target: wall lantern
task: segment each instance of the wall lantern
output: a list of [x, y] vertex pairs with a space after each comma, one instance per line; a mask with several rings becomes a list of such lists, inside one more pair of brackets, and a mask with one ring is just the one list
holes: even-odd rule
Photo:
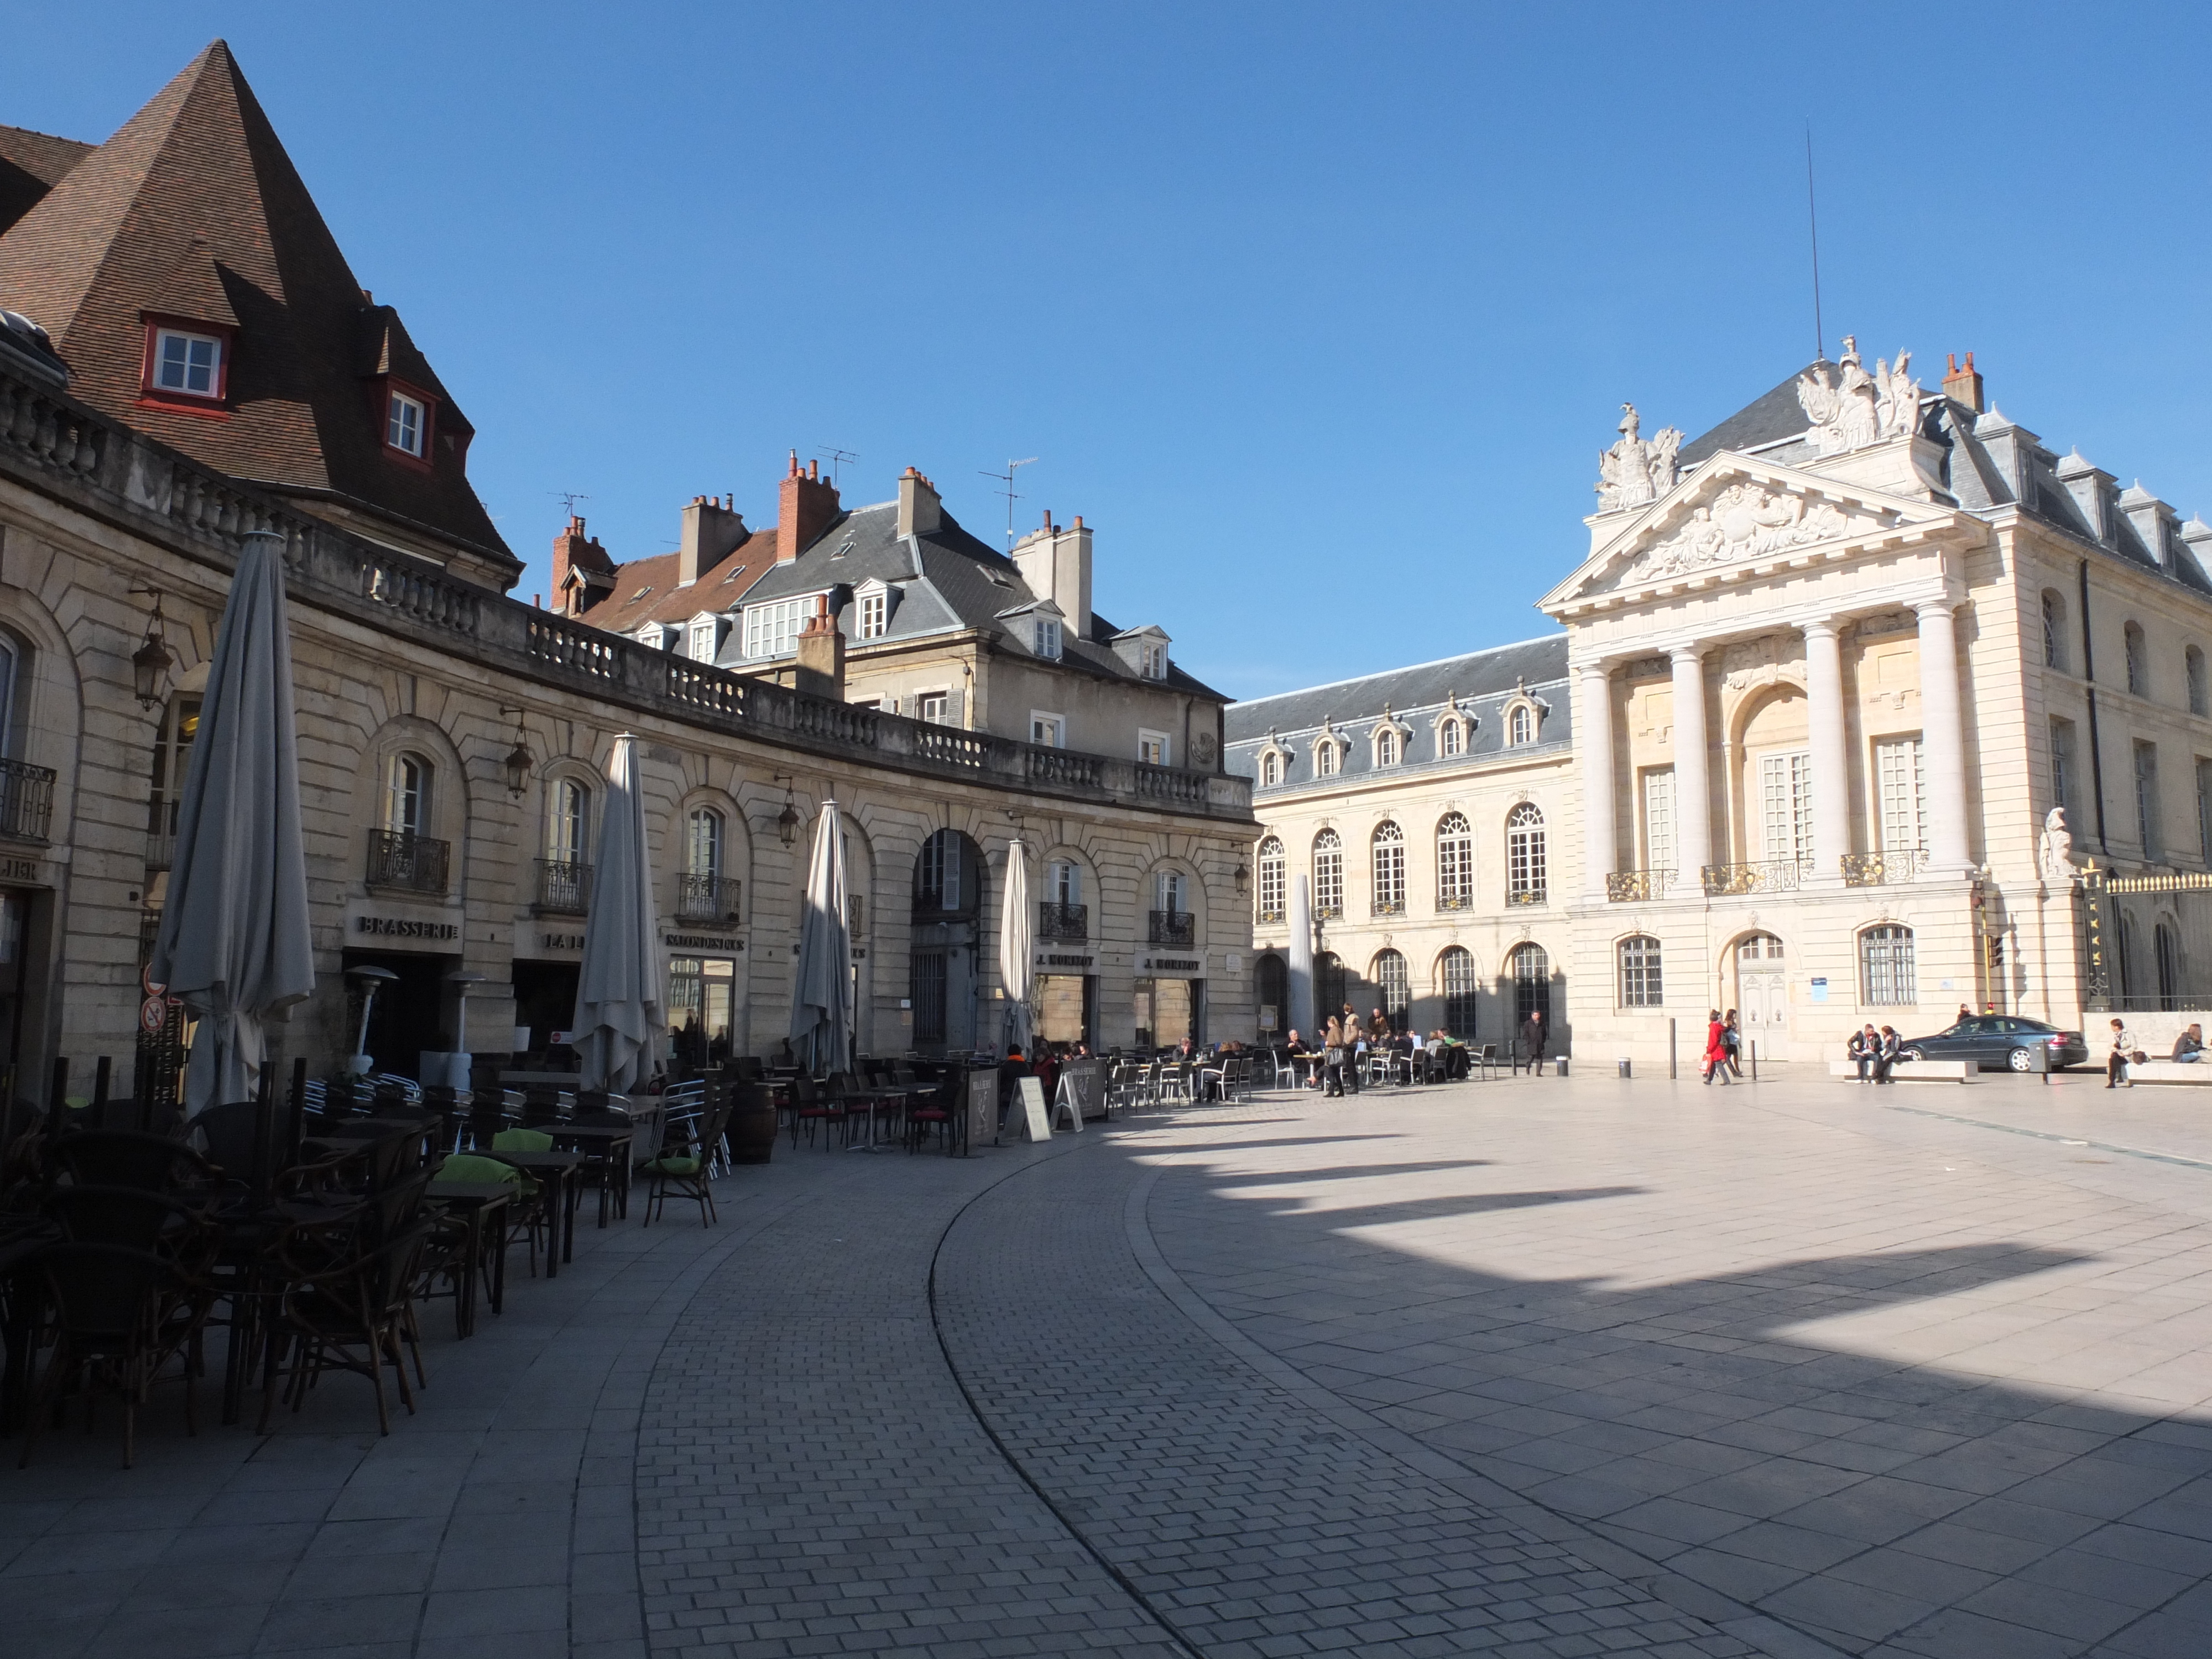
[[787, 847], [794, 845], [800, 823], [800, 817], [796, 808], [791, 786], [792, 779], [785, 775], [776, 775], [775, 780], [787, 782], [787, 799], [776, 822], [779, 836], [782, 844]]
[[162, 630], [161, 592], [151, 589], [133, 589], [152, 594], [154, 604], [144, 640], [131, 659], [135, 693], [143, 708], [149, 708], [167, 697], [170, 672], [175, 660], [164, 639]]
[[1240, 896], [1247, 893], [1249, 881], [1249, 872], [1246, 863], [1241, 857], [1234, 872], [1235, 890]]
[[514, 714], [518, 722], [515, 744], [501, 763], [510, 795], [519, 799], [526, 789], [535, 766], [535, 759], [526, 743], [523, 722], [523, 714], [521, 709], [501, 708], [501, 714]]

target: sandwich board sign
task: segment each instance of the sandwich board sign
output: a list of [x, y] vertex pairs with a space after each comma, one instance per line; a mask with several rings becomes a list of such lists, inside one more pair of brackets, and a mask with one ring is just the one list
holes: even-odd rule
[[999, 1073], [995, 1067], [970, 1071], [968, 1075], [968, 1132], [965, 1144], [970, 1152], [977, 1146], [995, 1141], [999, 1134], [998, 1094]]
[[1079, 1133], [1083, 1127], [1082, 1094], [1074, 1079], [1063, 1072], [1059, 1080], [1052, 1113], [1052, 1127], [1055, 1132], [1064, 1126]]
[[1025, 1139], [1033, 1143], [1048, 1141], [1053, 1131], [1047, 1113], [1041, 1079], [1024, 1077], [1017, 1079], [1018, 1103]]

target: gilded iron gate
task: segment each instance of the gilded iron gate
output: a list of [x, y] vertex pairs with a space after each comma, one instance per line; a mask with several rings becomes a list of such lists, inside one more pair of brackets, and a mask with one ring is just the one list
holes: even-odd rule
[[2118, 876], [2091, 863], [2082, 870], [2078, 891], [2082, 949], [2084, 1006], [2092, 1012], [2150, 1012], [2212, 1008], [2212, 872]]

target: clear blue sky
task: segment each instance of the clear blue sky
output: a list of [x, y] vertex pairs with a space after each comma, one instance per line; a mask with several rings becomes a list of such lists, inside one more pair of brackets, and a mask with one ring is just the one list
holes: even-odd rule
[[1006, 507], [981, 471], [1029, 455], [1018, 520], [1081, 514], [1097, 528], [1097, 605], [1119, 623], [1162, 623], [1184, 665], [1229, 692], [1249, 696], [1528, 636], [1549, 627], [1530, 603], [1582, 556], [1595, 465], [1624, 399], [1694, 435], [1812, 356], [1802, 143], [1809, 116], [1819, 162], [1826, 340], [1853, 330], [1869, 356], [1909, 347], [1932, 386], [1947, 352], [1974, 349], [1996, 403], [2047, 441], [2212, 518], [2207, 278], [2207, 8], [1632, 6], [988, 5], [274, 6], [110, 0], [90, 21], [65, 5], [16, 9], [0, 70], [0, 121], [103, 139], [212, 36], [227, 36], [364, 283], [396, 305], [479, 430], [471, 473], [538, 591], [566, 489], [619, 557], [665, 550], [692, 494], [732, 491], [752, 523], [771, 522], [786, 451], [854, 450], [846, 501], [882, 501], [908, 463], [932, 475], [972, 530], [1002, 536]]

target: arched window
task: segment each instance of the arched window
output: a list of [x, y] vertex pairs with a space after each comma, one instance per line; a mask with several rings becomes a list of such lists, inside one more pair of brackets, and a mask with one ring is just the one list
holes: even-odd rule
[[1313, 845], [1314, 906], [1316, 916], [1325, 918], [1340, 917], [1343, 908], [1343, 874], [1341, 840], [1334, 829], [1324, 829], [1316, 835]]
[[1375, 763], [1378, 768], [1395, 766], [1401, 759], [1400, 736], [1395, 729], [1384, 727], [1377, 731], [1375, 740]]
[[1509, 972], [1513, 987], [1516, 1026], [1526, 1022], [1531, 1013], [1540, 1013], [1547, 1025], [1553, 1020], [1551, 976], [1547, 953], [1540, 946], [1526, 941], [1515, 948], [1509, 959]]
[[2045, 589], [2041, 596], [2042, 646], [2044, 664], [2046, 667], [2063, 672], [2066, 666], [2063, 600], [2055, 590]]
[[1385, 821], [1372, 834], [1371, 855], [1373, 915], [1379, 916], [1401, 915], [1405, 908], [1405, 848], [1402, 830], [1394, 822]]
[[[1332, 952], [1324, 951], [1316, 954], [1313, 965], [1316, 1026], [1323, 1027], [1331, 1016], [1340, 1016], [1346, 1001], [1346, 976], [1341, 960]], [[1318, 1030], [1312, 1036], [1318, 1038]]]
[[2138, 623], [2131, 621], [2124, 624], [2124, 635], [2127, 688], [2130, 694], [2147, 699], [2149, 696], [2149, 677], [2147, 643], [2143, 629]]
[[1622, 1007], [1657, 1007], [1664, 1005], [1660, 941], [1651, 936], [1638, 934], [1621, 939], [1618, 947], [1620, 1001]]
[[915, 910], [957, 913], [975, 908], [976, 899], [966, 838], [960, 831], [947, 829], [935, 832], [923, 843], [917, 861], [915, 896]]
[[0, 635], [0, 757], [14, 757], [16, 752], [15, 721], [17, 690], [21, 667], [19, 647], [15, 641], [4, 635]]
[[1533, 803], [1524, 802], [1514, 808], [1507, 820], [1508, 903], [1527, 905], [1545, 903], [1547, 895], [1546, 839], [1543, 814]]
[[1911, 1006], [1917, 1001], [1913, 930], [1899, 925], [1882, 925], [1866, 929], [1859, 935], [1863, 1002], [1870, 1006]]
[[1456, 811], [1445, 816], [1437, 827], [1437, 906], [1442, 910], [1466, 910], [1474, 907], [1474, 860], [1472, 831], [1468, 820]]
[[1476, 1030], [1477, 989], [1474, 961], [1470, 952], [1462, 946], [1451, 946], [1440, 957], [1438, 978], [1444, 1004], [1444, 1028], [1452, 1036], [1471, 1038]]
[[1262, 787], [1276, 787], [1281, 781], [1280, 756], [1275, 751], [1270, 750], [1261, 756], [1261, 781]]
[[1534, 724], [1532, 711], [1527, 704], [1515, 706], [1510, 714], [1508, 724], [1508, 746], [1522, 746], [1533, 741]]
[[392, 756], [387, 763], [384, 827], [388, 833], [409, 836], [428, 836], [431, 828], [431, 790], [433, 770], [430, 763], [416, 755], [404, 752]]
[[720, 812], [704, 807], [692, 810], [687, 817], [685, 842], [685, 871], [690, 876], [708, 878], [719, 878], [722, 871], [724, 821]]
[[2161, 921], [2154, 927], [2154, 943], [2159, 1008], [2163, 1011], [2175, 1011], [2182, 1006], [2180, 960], [2178, 939], [2173, 929]]
[[1335, 743], [1325, 739], [1316, 744], [1315, 750], [1315, 772], [1317, 776], [1334, 775], [1338, 770], [1339, 750]]
[[1286, 865], [1284, 845], [1279, 838], [1271, 836], [1263, 840], [1258, 850], [1257, 919], [1263, 922], [1281, 922], [1286, 915]]
[[1437, 729], [1438, 752], [1441, 756], [1448, 757], [1459, 756], [1464, 751], [1465, 736], [1463, 723], [1459, 719], [1449, 719], [1441, 723]]
[[1287, 965], [1281, 957], [1269, 951], [1261, 956], [1255, 966], [1255, 973], [1260, 1030], [1264, 1036], [1285, 1033], [1289, 1024]]
[[1382, 1009], [1394, 1030], [1403, 1031], [1407, 1027], [1407, 1016], [1410, 1007], [1410, 983], [1406, 958], [1395, 949], [1387, 949], [1378, 953], [1373, 963], [1373, 976], [1381, 992]]
[[580, 865], [589, 861], [590, 787], [574, 779], [558, 778], [551, 785], [548, 828], [547, 858], [555, 864]]
[[1738, 945], [1736, 953], [1740, 962], [1746, 963], [1782, 960], [1784, 953], [1783, 943], [1778, 937], [1765, 933], [1754, 933], [1746, 937]]
[[2212, 713], [2212, 698], [2208, 697], [2205, 655], [2200, 647], [2191, 645], [2184, 652], [2189, 711], [2200, 717]]

